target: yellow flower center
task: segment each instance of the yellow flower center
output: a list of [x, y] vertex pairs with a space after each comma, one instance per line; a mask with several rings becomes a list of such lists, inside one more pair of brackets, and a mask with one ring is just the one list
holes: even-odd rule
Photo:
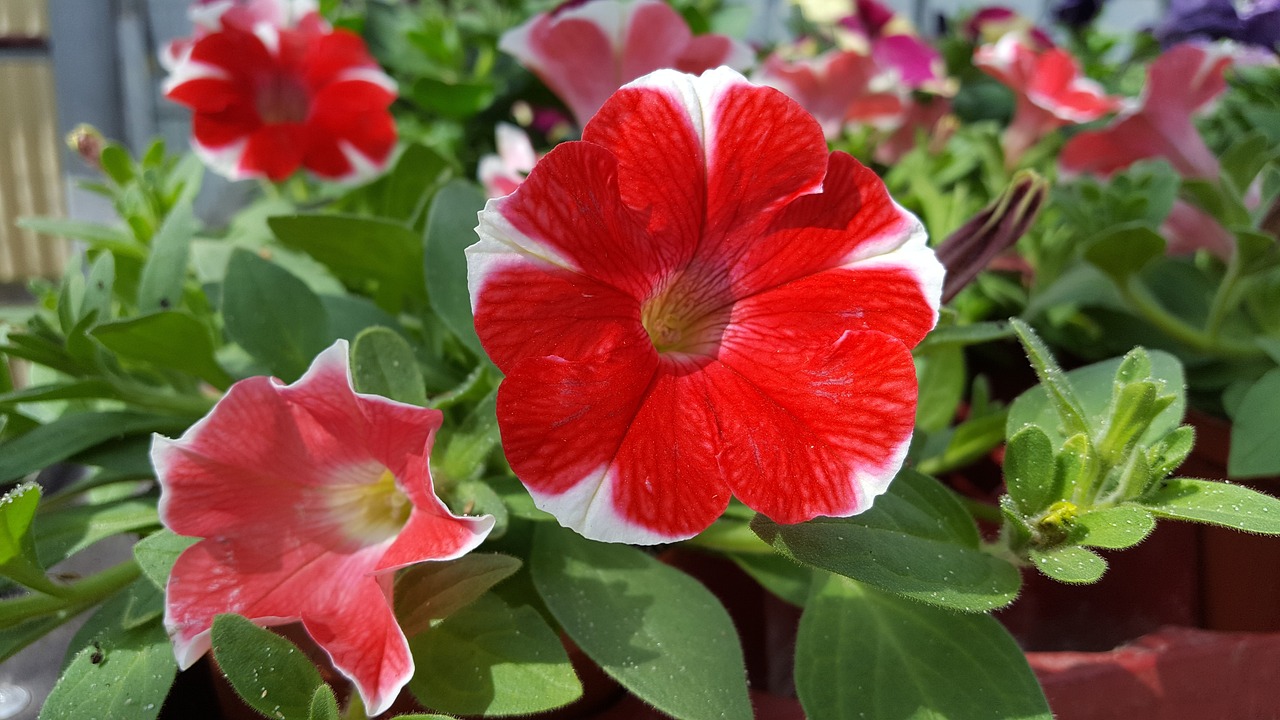
[[409, 498], [400, 490], [391, 471], [385, 469], [374, 482], [344, 484], [333, 487], [328, 494], [328, 504], [349, 537], [364, 544], [375, 544], [395, 536], [403, 528], [409, 517], [413, 506]]

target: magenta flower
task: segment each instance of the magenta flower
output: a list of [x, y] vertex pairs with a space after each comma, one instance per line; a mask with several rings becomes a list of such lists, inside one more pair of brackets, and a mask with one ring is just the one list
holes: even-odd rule
[[971, 42], [982, 44], [994, 43], [1011, 34], [1020, 37], [1024, 43], [1037, 50], [1052, 48], [1055, 44], [1046, 32], [1037, 26], [1032, 20], [1009, 8], [1001, 6], [986, 6], [976, 11], [963, 26], [963, 36]]
[[320, 355], [302, 378], [290, 386], [262, 376], [236, 382], [208, 415], [177, 440], [155, 436], [151, 455], [162, 490], [159, 508], [163, 523], [178, 534], [202, 539], [180, 555], [167, 585], [165, 619], [179, 665], [185, 670], [210, 648], [210, 627], [217, 613], [238, 613], [264, 626], [300, 621], [312, 638], [327, 652], [335, 667], [353, 680], [371, 714], [384, 712], [413, 673], [413, 660], [392, 608], [393, 570], [421, 561], [455, 559], [479, 545], [493, 525], [492, 517], [454, 517], [434, 494], [427, 459], [442, 413], [352, 391], [345, 341], [340, 341]]
[[782, 91], [816, 118], [828, 140], [839, 137], [848, 123], [859, 123], [883, 128], [896, 127], [906, 108], [907, 99], [902, 87], [892, 81], [871, 55], [849, 50], [830, 50], [816, 57], [788, 59], [776, 52], [766, 59], [752, 80]]
[[614, 91], [631, 81], [657, 69], [671, 68], [695, 74], [724, 64], [741, 70], [750, 64], [755, 56], [746, 45], [725, 36], [711, 34], [694, 37], [685, 21], [674, 9], [660, 0], [590, 0], [586, 2], [568, 2], [549, 13], [541, 13], [503, 35], [498, 46], [539, 77], [570, 109], [582, 127]]
[[199, 38], [177, 60], [165, 85], [166, 97], [193, 110], [192, 140], [195, 151], [215, 171], [232, 179], [263, 177], [279, 182], [301, 167], [324, 179], [354, 182], [375, 175], [386, 166], [396, 142], [396, 128], [388, 108], [396, 97], [396, 84], [376, 65], [359, 36], [343, 29], [333, 29], [316, 13], [305, 14], [292, 25], [232, 22], [232, 12], [227, 10], [218, 29]]
[[837, 35], [844, 47], [869, 53], [884, 72], [893, 74], [893, 85], [934, 93], [950, 95], [955, 93], [954, 83], [946, 76], [945, 63], [940, 53], [916, 34], [912, 25], [907, 19], [874, 0], [855, 0], [854, 14], [840, 19], [839, 24], [842, 32]]
[[467, 250], [476, 328], [487, 352], [505, 375], [497, 402], [506, 457], [539, 506], [588, 538], [650, 544], [690, 537], [711, 525], [733, 497], [783, 524], [860, 512], [885, 490], [902, 463], [912, 432], [917, 387], [910, 352], [936, 321], [942, 272], [917, 219], [895, 204], [876, 175], [844, 153], [829, 153], [819, 126], [799, 105], [773, 89], [752, 85], [737, 73], [723, 67], [697, 76], [658, 71], [619, 90], [587, 125], [581, 142], [562, 143], [551, 151], [512, 195], [490, 201], [481, 215], [477, 243]]
[[1011, 165], [1029, 148], [1050, 132], [1067, 124], [1091, 122], [1119, 109], [1120, 101], [1107, 95], [1097, 83], [1080, 75], [1075, 59], [1061, 47], [1038, 50], [1027, 44], [1016, 32], [1003, 36], [995, 45], [982, 45], [975, 51], [974, 64], [1014, 91], [1016, 98], [1014, 116], [1004, 136], [1006, 162]]

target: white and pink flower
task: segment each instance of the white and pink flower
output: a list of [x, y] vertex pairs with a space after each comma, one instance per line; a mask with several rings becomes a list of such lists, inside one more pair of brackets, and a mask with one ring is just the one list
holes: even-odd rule
[[852, 50], [833, 49], [814, 57], [787, 57], [777, 51], [765, 59], [753, 80], [781, 91], [797, 102], [817, 119], [826, 137], [832, 139], [839, 137], [847, 125], [853, 123], [888, 129], [896, 126], [906, 110], [908, 100], [905, 88], [896, 85], [871, 55]]
[[466, 250], [476, 327], [484, 347], [505, 376], [498, 395], [498, 419], [508, 460], [539, 506], [590, 539], [651, 544], [690, 537], [707, 528], [735, 497], [778, 522], [796, 523], [820, 516], [846, 516], [866, 510], [899, 470], [912, 434], [917, 388], [910, 350], [935, 324], [943, 273], [918, 220], [892, 201], [878, 177], [845, 153], [829, 153], [821, 128], [801, 106], [773, 89], [754, 85], [724, 67], [697, 76], [658, 71], [621, 88], [587, 124], [581, 142], [561, 143], [546, 156], [512, 195], [490, 200], [480, 217], [479, 242]]
[[420, 561], [455, 559], [481, 544], [494, 523], [491, 517], [456, 517], [434, 494], [427, 459], [442, 417], [440, 412], [353, 392], [344, 340], [319, 355], [302, 379], [290, 385], [262, 376], [236, 382], [210, 413], [177, 440], [155, 436], [151, 455], [161, 487], [159, 509], [162, 522], [175, 533], [201, 539], [179, 556], [166, 587], [165, 620], [180, 668], [188, 668], [210, 648], [210, 629], [215, 615], [234, 612], [265, 626], [299, 621], [339, 670], [353, 680], [371, 714], [383, 713], [414, 672], [406, 638], [396, 621], [392, 601], [394, 570]]
[[[388, 109], [396, 97], [396, 84], [377, 66], [360, 37], [343, 29], [333, 29], [315, 12], [296, 17], [282, 10], [280, 17], [293, 22], [279, 25], [238, 6], [223, 10], [216, 25], [178, 54], [164, 87], [166, 97], [193, 110], [192, 147], [213, 170], [232, 179], [260, 177], [279, 182], [301, 167], [321, 178], [347, 182], [369, 178], [385, 168], [396, 142], [395, 124]], [[246, 17], [238, 18], [233, 12], [243, 9]]]
[[521, 184], [536, 164], [538, 157], [527, 133], [515, 126], [508, 123], [499, 123], [496, 128], [496, 153], [483, 156], [479, 161], [477, 171], [478, 179], [489, 197], [499, 197], [510, 194]]
[[728, 37], [714, 34], [694, 36], [683, 18], [662, 0], [570, 0], [551, 12], [539, 14], [503, 35], [498, 46], [535, 74], [569, 107], [580, 127], [587, 122], [616, 89], [654, 70], [669, 68], [695, 74], [724, 64], [739, 70], [751, 64], [755, 56], [748, 46]]

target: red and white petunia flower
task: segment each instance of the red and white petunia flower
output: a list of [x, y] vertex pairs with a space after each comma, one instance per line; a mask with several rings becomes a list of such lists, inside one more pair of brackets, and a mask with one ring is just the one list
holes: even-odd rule
[[[1219, 162], [1195, 128], [1194, 117], [1207, 110], [1227, 86], [1225, 72], [1234, 60], [1230, 54], [1195, 44], [1180, 44], [1163, 53], [1149, 66], [1142, 96], [1136, 106], [1124, 112], [1106, 128], [1078, 133], [1064, 147], [1058, 161], [1065, 176], [1088, 174], [1106, 177], [1141, 160], [1164, 159], [1183, 177], [1215, 180], [1221, 175]], [[1203, 248], [1223, 257], [1228, 257], [1234, 244], [1232, 236], [1207, 213], [1179, 199], [1162, 227], [1171, 254], [1187, 254]]]
[[407, 641], [392, 613], [393, 570], [421, 561], [455, 559], [479, 545], [494, 524], [491, 517], [454, 517], [434, 494], [427, 460], [442, 413], [352, 391], [345, 341], [340, 341], [318, 356], [303, 378], [288, 386], [264, 376], [235, 383], [212, 411], [177, 440], [155, 436], [151, 455], [161, 487], [160, 516], [165, 525], [178, 534], [202, 539], [179, 556], [166, 587], [165, 621], [180, 667], [189, 667], [209, 649], [211, 623], [219, 613], [237, 613], [265, 626], [299, 621], [340, 671], [353, 680], [371, 714], [383, 713], [414, 672]]
[[1014, 10], [1001, 6], [988, 6], [977, 10], [962, 26], [962, 35], [969, 41], [978, 44], [992, 44], [1011, 34], [1021, 38], [1023, 42], [1037, 50], [1049, 49], [1056, 45], [1048, 34], [1030, 19]]
[[165, 84], [166, 97], [193, 110], [193, 148], [212, 169], [233, 180], [261, 176], [278, 182], [302, 167], [319, 177], [348, 183], [376, 175], [386, 166], [396, 142], [396, 128], [388, 108], [396, 97], [396, 86], [371, 57], [361, 37], [342, 29], [333, 29], [315, 12], [301, 16], [293, 25], [276, 25], [266, 21], [232, 22], [230, 10], [222, 18], [218, 29], [199, 38], [178, 60]]
[[818, 121], [826, 138], [831, 139], [839, 137], [847, 125], [856, 123], [883, 129], [896, 127], [904, 115], [908, 102], [906, 88], [884, 71], [872, 55], [858, 51], [833, 49], [814, 57], [804, 57], [802, 45], [794, 48], [795, 52], [777, 51], [767, 57], [753, 77], [753, 81], [778, 89], [796, 101]]
[[499, 197], [510, 194], [521, 184], [537, 162], [538, 157], [528, 136], [522, 129], [508, 123], [498, 123], [496, 127], [496, 153], [483, 156], [478, 163], [477, 176], [489, 197]]
[[488, 201], [467, 257], [476, 328], [488, 354], [505, 375], [498, 397], [498, 418], [508, 461], [540, 507], [590, 539], [650, 544], [690, 537], [711, 525], [733, 496], [778, 522], [796, 523], [820, 516], [847, 516], [867, 509], [899, 470], [911, 437], [917, 388], [910, 351], [935, 323], [943, 273], [918, 220], [894, 202], [877, 176], [845, 153], [829, 153], [820, 127], [801, 106], [771, 88], [756, 86], [728, 68], [693, 76], [662, 70], [625, 86], [607, 102], [584, 130], [583, 140], [554, 147], [512, 195]]
[[196, 41], [209, 34], [221, 31], [224, 27], [233, 26], [252, 31], [258, 24], [276, 27], [294, 27], [304, 19], [318, 13], [318, 6], [315, 0], [196, 0], [188, 9], [188, 16], [192, 24], [192, 36], [184, 38], [175, 39], [163, 45], [159, 54], [161, 65], [170, 72], [190, 51]]
[[611, 95], [624, 84], [658, 69], [668, 68], [694, 73], [724, 65], [740, 69], [749, 66], [755, 57], [747, 45], [726, 36], [711, 34], [694, 36], [683, 18], [663, 0], [570, 0], [550, 12], [537, 15], [503, 35], [498, 47], [517, 58], [519, 62], [539, 77], [569, 108], [582, 127]]
[[1065, 125], [1091, 122], [1119, 109], [1121, 100], [1110, 96], [1093, 80], [1081, 76], [1076, 61], [1067, 51], [1056, 47], [1040, 50], [1026, 43], [1018, 33], [1005, 34], [995, 45], [982, 45], [974, 53], [974, 64], [1014, 91], [1016, 98], [1014, 116], [1004, 136], [1006, 161], [1011, 165], [1029, 148], [1052, 131]]

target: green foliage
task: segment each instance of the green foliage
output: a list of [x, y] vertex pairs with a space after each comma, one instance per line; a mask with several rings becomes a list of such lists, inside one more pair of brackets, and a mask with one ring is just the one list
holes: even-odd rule
[[432, 307], [449, 329], [480, 357], [485, 357], [475, 332], [467, 283], [467, 265], [463, 250], [477, 240], [474, 230], [477, 222], [477, 214], [485, 205], [485, 196], [472, 184], [460, 181], [453, 181], [443, 187], [432, 202], [425, 237], [425, 279]]
[[409, 642], [417, 670], [409, 687], [422, 703], [432, 708], [455, 714], [495, 716], [524, 715], [556, 708], [576, 700], [582, 693], [582, 687], [557, 636], [538, 612], [528, 606], [512, 607], [494, 595], [486, 594]]
[[918, 601], [967, 612], [979, 612], [1001, 607], [1014, 600], [1021, 580], [1015, 566], [980, 549], [977, 530], [967, 511], [937, 481], [905, 469], [867, 512], [845, 519], [819, 518], [803, 524], [779, 525], [758, 514], [751, 526], [764, 541], [786, 557]]
[[426, 404], [426, 390], [413, 349], [399, 334], [386, 327], [369, 327], [357, 335], [350, 351], [350, 360], [353, 383], [357, 392], [379, 395], [408, 404], [421, 406]]
[[226, 614], [215, 617], [212, 628], [213, 653], [219, 667], [242, 700], [251, 707], [269, 718], [305, 718], [310, 716], [314, 696], [323, 682], [317, 670], [300, 650], [287, 639], [259, 627], [241, 616]]
[[536, 530], [531, 564], [533, 582], [546, 606], [568, 636], [595, 662], [628, 690], [665, 713], [689, 720], [751, 717], [742, 652], [731, 620], [717, 599], [697, 581], [635, 549], [626, 546], [595, 543], [544, 522]]
[[319, 298], [299, 279], [281, 267], [248, 251], [236, 250], [231, 256], [222, 290], [222, 314], [227, 335], [253, 357], [265, 364], [274, 375], [288, 382], [295, 381], [305, 372], [311, 361], [328, 343], [328, 320]]
[[918, 603], [840, 576], [830, 576], [817, 585], [801, 619], [796, 648], [796, 687], [807, 717], [817, 720], [860, 717], [894, 720], [925, 717], [955, 720], [1044, 719], [1053, 717], [1021, 650], [997, 620], [985, 614], [960, 614]]

